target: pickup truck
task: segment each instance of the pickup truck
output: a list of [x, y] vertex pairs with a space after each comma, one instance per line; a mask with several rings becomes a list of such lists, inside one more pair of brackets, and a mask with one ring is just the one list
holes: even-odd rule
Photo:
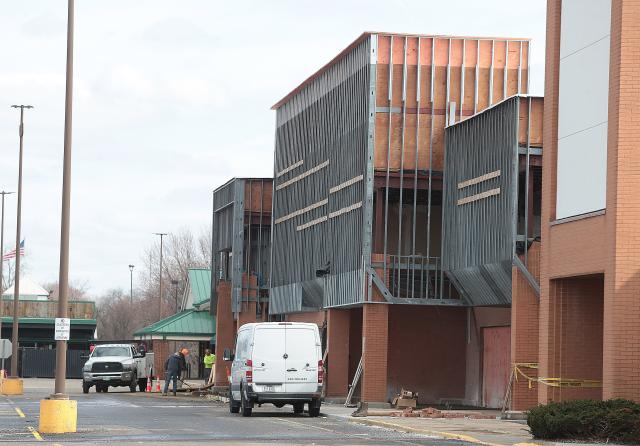
[[136, 392], [136, 386], [142, 391], [146, 391], [147, 379], [151, 374], [151, 364], [153, 364], [153, 353], [139, 352], [133, 344], [103, 344], [95, 347], [83, 368], [83, 380], [82, 387], [83, 393], [88, 393], [90, 388], [95, 385], [97, 392], [107, 392], [109, 387], [129, 387], [131, 392]]

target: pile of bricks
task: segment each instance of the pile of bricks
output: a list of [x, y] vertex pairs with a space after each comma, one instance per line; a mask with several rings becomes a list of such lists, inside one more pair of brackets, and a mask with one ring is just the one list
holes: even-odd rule
[[475, 412], [451, 411], [443, 411], [430, 407], [420, 410], [416, 410], [409, 408], [399, 411], [394, 411], [389, 413], [389, 416], [396, 417], [405, 417], [428, 418], [457, 418], [480, 419], [495, 419], [496, 417], [491, 415], [487, 415]]

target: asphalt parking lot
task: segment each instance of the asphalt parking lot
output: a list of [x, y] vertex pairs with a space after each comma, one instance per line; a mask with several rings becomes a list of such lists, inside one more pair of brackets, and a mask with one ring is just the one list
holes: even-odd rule
[[445, 440], [352, 423], [348, 418], [349, 410], [340, 406], [324, 405], [321, 417], [311, 419], [307, 414], [294, 415], [291, 406], [278, 409], [271, 405], [256, 408], [251, 419], [230, 413], [225, 404], [200, 397], [176, 396], [162, 397], [158, 394], [131, 393], [125, 388], [110, 389], [108, 393], [95, 393], [93, 388], [89, 394], [81, 394], [80, 381], [68, 380], [67, 390], [71, 397], [78, 401], [78, 432], [74, 434], [50, 435], [38, 433], [39, 402], [53, 391], [53, 380], [25, 380], [25, 394], [20, 396], [0, 397], [0, 444], [24, 443], [29, 444], [41, 444], [47, 442], [60, 445], [71, 444], [180, 444], [188, 442], [195, 444], [300, 444], [337, 445], [431, 445], [465, 444], [456, 440]]

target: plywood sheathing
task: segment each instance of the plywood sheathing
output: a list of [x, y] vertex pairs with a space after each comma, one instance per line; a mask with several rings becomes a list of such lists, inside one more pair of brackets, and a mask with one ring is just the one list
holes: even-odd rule
[[542, 147], [542, 131], [543, 109], [543, 97], [531, 97], [531, 117], [529, 120], [529, 102], [525, 97], [520, 101], [519, 124], [519, 145], [522, 147], [526, 147], [527, 143], [527, 128], [529, 127], [529, 147], [539, 148]]
[[272, 179], [247, 179], [245, 183], [244, 201], [245, 211], [267, 214], [271, 214], [272, 186]]
[[[469, 39], [445, 37], [390, 36], [378, 35], [376, 89], [376, 103], [374, 167], [379, 170], [402, 171], [415, 170], [417, 161], [417, 170], [429, 170], [430, 149], [434, 170], [443, 170], [444, 160], [444, 128], [448, 123], [465, 119], [510, 96], [528, 91], [528, 41], [522, 40], [488, 39]], [[420, 102], [418, 105], [418, 69], [420, 69]], [[451, 103], [455, 103], [455, 116], [449, 116]], [[391, 62], [391, 95], [389, 95], [389, 66]], [[433, 98], [431, 98], [431, 85], [433, 75]], [[419, 148], [416, 161], [416, 143]], [[506, 73], [506, 96], [505, 91], [505, 69]]]

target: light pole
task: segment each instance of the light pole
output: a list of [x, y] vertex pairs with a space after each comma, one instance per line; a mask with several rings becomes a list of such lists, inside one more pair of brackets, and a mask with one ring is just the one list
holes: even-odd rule
[[13, 194], [13, 192], [0, 191], [0, 195], [2, 195], [1, 215], [0, 222], [0, 338], [2, 338], [1, 334], [2, 324], [2, 318], [4, 306], [2, 298], [3, 288], [3, 266], [4, 260], [1, 258], [4, 254], [4, 211], [5, 195]]
[[153, 233], [156, 235], [160, 236], [160, 260], [159, 283], [159, 317], [158, 321], [162, 319], [162, 307], [163, 303], [162, 290], [162, 279], [163, 257], [163, 236], [169, 235], [166, 233]]
[[175, 303], [175, 313], [178, 313], [178, 287], [179, 281], [177, 280], [171, 280], [171, 284], [174, 285]]
[[20, 109], [19, 144], [19, 164], [18, 181], [17, 204], [16, 233], [16, 247], [14, 289], [13, 316], [12, 335], [12, 349], [11, 376], [17, 377], [18, 355], [18, 331], [19, 327], [18, 314], [20, 271], [21, 214], [22, 194], [23, 147], [23, 142], [24, 126], [23, 122], [24, 110], [34, 108], [30, 105], [11, 105], [12, 108]]
[[133, 271], [135, 266], [131, 264], [129, 265], [130, 273], [130, 302], [132, 305], [133, 301]]
[[[66, 75], [65, 118], [64, 141], [62, 202], [61, 225], [60, 261], [59, 282], [59, 296], [57, 314], [58, 318], [67, 318], [69, 270], [69, 251], [70, 217], [71, 164], [72, 138], [72, 117], [73, 65], [74, 15], [74, 0], [68, 0], [67, 45]], [[56, 340], [56, 365], [54, 399], [68, 399], [65, 392], [67, 340]]]

